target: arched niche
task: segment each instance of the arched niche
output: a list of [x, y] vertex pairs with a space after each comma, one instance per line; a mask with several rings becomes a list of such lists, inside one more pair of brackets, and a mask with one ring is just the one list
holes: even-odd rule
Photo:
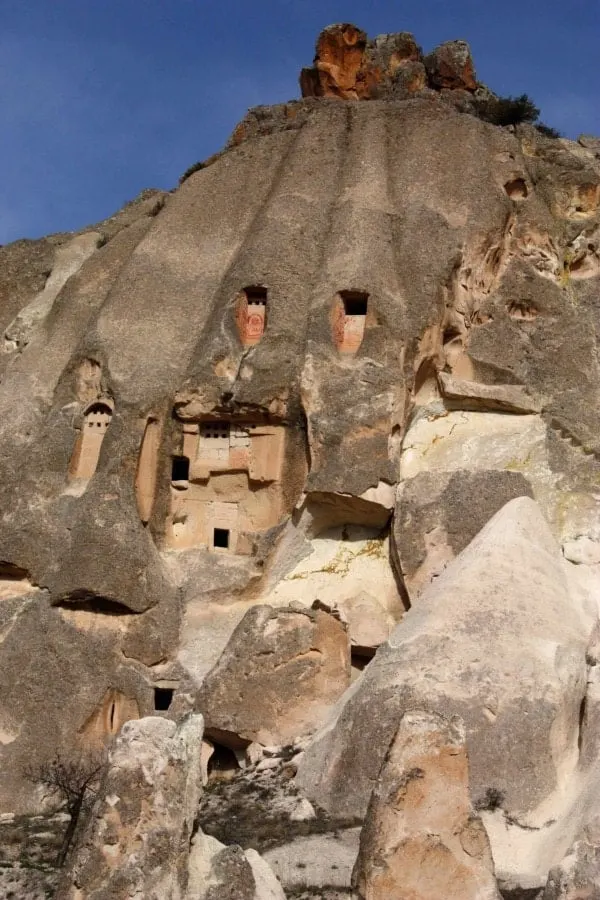
[[88, 481], [92, 478], [96, 470], [104, 437], [112, 419], [113, 411], [112, 401], [108, 399], [94, 400], [84, 409], [82, 425], [73, 450], [69, 467], [69, 476], [73, 479]]
[[236, 322], [240, 339], [243, 346], [253, 346], [261, 340], [267, 325], [267, 289], [262, 286], [251, 286], [242, 290], [238, 297], [236, 307]]
[[111, 688], [106, 692], [99, 705], [86, 721], [80, 730], [80, 741], [89, 746], [100, 746], [113, 736], [117, 734], [125, 722], [140, 717], [140, 712], [137, 700], [124, 694], [117, 689]]

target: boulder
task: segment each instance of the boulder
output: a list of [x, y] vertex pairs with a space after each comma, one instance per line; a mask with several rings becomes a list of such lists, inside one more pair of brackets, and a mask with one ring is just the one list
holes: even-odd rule
[[323, 721], [331, 707], [350, 683], [350, 653], [349, 638], [344, 624], [324, 611], [292, 607], [277, 609], [262, 604], [248, 611], [234, 632], [217, 664], [206, 676], [196, 698], [196, 707], [205, 717], [207, 735], [235, 750], [255, 741], [264, 745], [288, 744], [301, 735], [311, 732]]
[[474, 91], [477, 87], [474, 66], [469, 46], [465, 41], [456, 40], [443, 43], [426, 56], [424, 62], [429, 78], [431, 86], [438, 89], [456, 89], [468, 91]]
[[381, 35], [373, 40], [368, 40], [366, 33], [351, 23], [330, 25], [322, 31], [317, 40], [315, 57], [313, 67], [302, 69], [300, 77], [302, 97], [319, 97], [355, 100], [374, 99], [401, 86], [408, 94], [426, 88], [427, 76], [422, 61], [422, 52], [411, 33], [405, 32]]
[[201, 755], [203, 725], [202, 716], [190, 716], [178, 726], [172, 721], [153, 716], [124, 724], [109, 754], [108, 766], [86, 828], [56, 896], [58, 900], [116, 900], [139, 896], [149, 900], [179, 900], [187, 889], [189, 845], [202, 788]]
[[377, 648], [387, 640], [396, 623], [396, 619], [379, 601], [377, 597], [366, 591], [362, 591], [354, 597], [341, 601], [337, 606], [342, 619], [347, 625], [350, 638], [352, 654], [365, 657], [372, 657], [375, 653]]
[[[366, 89], [363, 70], [364, 54], [367, 42], [367, 34], [350, 23], [330, 25], [322, 31], [317, 40], [315, 59], [313, 68], [303, 69], [300, 78], [302, 96], [337, 97], [341, 99], [357, 99]], [[363, 76], [359, 80], [359, 72]]]
[[471, 768], [471, 791], [476, 807], [485, 807], [493, 795], [508, 816], [521, 814], [532, 828], [541, 824], [535, 812], [541, 803], [562, 787], [577, 763], [580, 708], [586, 689], [585, 649], [593, 624], [569, 592], [560, 551], [534, 501], [524, 496], [506, 504], [422, 595], [363, 674], [338, 703], [332, 716], [300, 759], [297, 780], [312, 801], [337, 817], [363, 816], [388, 746], [404, 712], [415, 707], [449, 716], [459, 715], [465, 723]]
[[296, 837], [265, 852], [265, 860], [277, 875], [286, 891], [295, 897], [303, 888], [311, 890], [309, 896], [321, 897], [327, 889], [345, 891], [351, 888], [352, 873], [359, 847], [360, 828], [340, 828], [334, 832], [322, 832]]
[[464, 727], [459, 720], [448, 721], [440, 716], [414, 709], [404, 715], [388, 751], [371, 798], [361, 836], [359, 853], [354, 870], [353, 882], [362, 900], [387, 900], [391, 897], [415, 900], [500, 900], [488, 837], [482, 822], [472, 808], [469, 793], [468, 762]]
[[441, 371], [438, 375], [438, 380], [447, 408], [454, 408], [491, 411], [498, 410], [511, 413], [522, 414], [540, 412], [541, 406], [539, 400], [531, 396], [523, 386], [510, 384], [484, 384], [454, 377], [447, 373]]
[[245, 851], [237, 845], [226, 846], [211, 836], [204, 834], [199, 830], [192, 843], [189, 864], [189, 880], [185, 900], [285, 900], [285, 895], [279, 882], [269, 866], [255, 850], [249, 849]]

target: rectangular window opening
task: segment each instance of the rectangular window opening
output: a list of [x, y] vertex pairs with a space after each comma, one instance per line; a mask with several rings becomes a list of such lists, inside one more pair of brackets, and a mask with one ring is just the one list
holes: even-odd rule
[[189, 479], [190, 461], [188, 457], [182, 456], [174, 456], [172, 459], [172, 471], [171, 480], [175, 482], [180, 481], [188, 481]]
[[213, 533], [213, 547], [216, 548], [229, 549], [229, 543], [230, 533], [229, 529], [218, 528], [214, 528]]
[[245, 292], [248, 304], [253, 305], [266, 305], [267, 301], [267, 289], [257, 287], [255, 288], [246, 288]]
[[342, 296], [345, 315], [350, 316], [366, 316], [368, 304], [368, 295], [364, 294], [347, 294]]
[[154, 707], [155, 711], [167, 711], [170, 707], [173, 698], [174, 688], [154, 687]]

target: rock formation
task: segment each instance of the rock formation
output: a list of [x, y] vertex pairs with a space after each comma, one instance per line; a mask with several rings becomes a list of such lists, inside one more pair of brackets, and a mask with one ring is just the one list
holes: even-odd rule
[[481, 820], [472, 809], [469, 796], [468, 765], [464, 730], [458, 720], [450, 722], [432, 714], [414, 711], [405, 713], [388, 751], [373, 791], [361, 836], [360, 849], [353, 878], [360, 897], [366, 900], [386, 900], [391, 897], [419, 900], [471, 900], [500, 900], [488, 838]]
[[177, 727], [173, 722], [159, 718], [148, 718], [126, 723], [109, 754], [108, 767], [86, 829], [63, 884], [58, 891], [56, 900], [103, 900], [141, 896], [150, 900], [177, 900], [185, 895], [187, 888], [189, 846], [201, 791], [200, 751], [203, 727], [202, 718], [194, 715]]
[[324, 612], [297, 608], [275, 610], [267, 606], [257, 606], [248, 612], [237, 628], [214, 669], [208, 673], [196, 698], [195, 705], [204, 715], [208, 737], [213, 736], [223, 744], [238, 748], [253, 742], [267, 745], [292, 743], [295, 738], [311, 733], [322, 723], [328, 711], [350, 683], [350, 646], [345, 627], [334, 617]]
[[[407, 710], [460, 718], [465, 726], [471, 800], [486, 828], [503, 892], [574, 892], [593, 876], [600, 725], [598, 598], [600, 579], [600, 373], [597, 346], [600, 263], [600, 143], [594, 138], [555, 139], [528, 122], [503, 127], [484, 120], [498, 98], [478, 81], [468, 45], [453, 40], [425, 54], [407, 32], [370, 39], [358, 27], [329, 26], [318, 39], [315, 61], [301, 76], [302, 99], [249, 111], [221, 152], [189, 168], [175, 191], [148, 191], [109, 219], [84, 230], [0, 247], [0, 669], [0, 846], [13, 846], [30, 814], [53, 817], [52, 800], [34, 776], [50, 762], [116, 742], [108, 781], [126, 770], [118, 755], [149, 715], [166, 748], [182, 738], [174, 723], [195, 711], [207, 715], [207, 740], [198, 762], [206, 786], [197, 833], [223, 841], [206, 863], [217, 885], [223, 852], [250, 894], [258, 890], [250, 849], [274, 854], [291, 890], [349, 891], [350, 859], [388, 748]], [[99, 839], [116, 788], [105, 793], [93, 840], [96, 875], [80, 858], [77, 878], [112, 883], [103, 846], [127, 855], [128, 830], [110, 844]], [[161, 875], [183, 891], [177, 852], [166, 850]], [[180, 806], [172, 831], [191, 837], [187, 807]], [[134, 765], [130, 773], [140, 797], [147, 787]], [[150, 869], [130, 878], [146, 891]]]

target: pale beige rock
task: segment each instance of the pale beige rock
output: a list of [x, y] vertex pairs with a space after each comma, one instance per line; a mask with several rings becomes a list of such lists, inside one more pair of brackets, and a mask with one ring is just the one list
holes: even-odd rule
[[555, 817], [563, 793], [577, 769], [579, 718], [587, 680], [585, 650], [594, 621], [569, 592], [560, 551], [533, 500], [521, 497], [505, 505], [471, 543], [426, 590], [364, 672], [336, 706], [336, 710], [299, 761], [297, 781], [312, 801], [336, 816], [363, 815], [385, 753], [402, 715], [414, 707], [463, 718], [467, 730], [473, 802], [486, 807], [491, 795], [500, 797], [500, 808], [520, 822], [513, 826], [501, 816], [496, 834], [489, 833], [498, 871], [518, 871], [539, 876], [544, 864], [540, 852], [520, 854], [505, 836], [517, 834], [518, 841], [543, 840], [548, 820]]
[[519, 385], [505, 384], [485, 384], [457, 378], [441, 371], [438, 375], [443, 397], [454, 406], [459, 408], [491, 411], [498, 410], [514, 413], [539, 413], [541, 407], [540, 402], [530, 395], [525, 388]]
[[[324, 612], [294, 608], [274, 609], [268, 606], [257, 606], [250, 610], [236, 629], [216, 666], [207, 675], [197, 695], [195, 707], [205, 715], [207, 735], [236, 749], [252, 742], [285, 745], [302, 735], [315, 729], [350, 682], [350, 651], [347, 630], [340, 621]], [[257, 765], [265, 766], [266, 760]]]
[[343, 890], [351, 887], [352, 872], [359, 848], [360, 828], [354, 827], [333, 832], [297, 837], [265, 852], [264, 857], [283, 885], [292, 895], [306, 886], [319, 897], [326, 887]]
[[201, 746], [200, 759], [201, 769], [202, 785], [206, 786], [208, 779], [208, 768], [210, 760], [214, 753], [214, 745], [211, 741], [203, 740]]
[[90, 820], [57, 895], [57, 900], [116, 900], [139, 896], [147, 900], [179, 900], [184, 896], [187, 885], [189, 847], [202, 786], [201, 750], [203, 723], [201, 716], [191, 716], [178, 725], [164, 718], [150, 717], [126, 723], [110, 751], [108, 764]]
[[101, 234], [97, 232], [88, 232], [76, 236], [56, 249], [53, 268], [42, 290], [26, 307], [22, 309], [12, 323], [7, 327], [4, 337], [4, 350], [23, 350], [30, 340], [35, 327], [48, 315], [54, 302], [69, 278], [77, 273], [87, 259], [94, 253], [101, 239]]
[[581, 840], [575, 843], [566, 857], [555, 867], [550, 871], [545, 889], [540, 900], [600, 900], [600, 844]]
[[189, 879], [185, 900], [285, 900], [284, 890], [266, 861], [253, 849], [243, 850], [237, 845], [226, 846], [211, 836], [204, 834], [199, 830], [192, 842], [189, 864]]
[[450, 721], [427, 712], [416, 710], [405, 714], [392, 741], [372, 795], [361, 835], [360, 849], [352, 881], [362, 900], [452, 900], [500, 900], [489, 842], [484, 826], [472, 808], [469, 793], [468, 760], [464, 727], [458, 719]]
[[396, 509], [391, 534], [392, 546], [398, 569], [412, 603], [417, 602], [419, 595], [469, 543], [496, 512], [510, 500], [520, 496], [532, 496], [532, 486], [521, 472], [513, 471], [470, 469], [423, 472], [403, 481], [398, 488]]
[[372, 593], [362, 591], [357, 596], [340, 602], [337, 606], [343, 620], [347, 625], [351, 643], [352, 652], [369, 657], [373, 655], [378, 647], [386, 641], [396, 624], [397, 620]]

